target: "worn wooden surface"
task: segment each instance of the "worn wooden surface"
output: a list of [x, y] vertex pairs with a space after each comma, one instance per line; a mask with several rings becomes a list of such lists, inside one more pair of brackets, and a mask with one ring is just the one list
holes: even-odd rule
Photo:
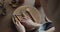
[[8, 0], [5, 1], [6, 5], [6, 10], [7, 8], [6, 12], [6, 16], [0, 16], [0, 32], [17, 32], [16, 29], [15, 29], [11, 19], [12, 15], [12, 14], [15, 9], [13, 9], [10, 5], [9, 7], [9, 3]]

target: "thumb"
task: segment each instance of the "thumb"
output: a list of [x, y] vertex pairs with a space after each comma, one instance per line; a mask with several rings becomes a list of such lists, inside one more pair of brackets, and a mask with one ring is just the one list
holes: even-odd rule
[[19, 32], [25, 32], [25, 27], [21, 24], [19, 24], [15, 23], [17, 24], [16, 27]]

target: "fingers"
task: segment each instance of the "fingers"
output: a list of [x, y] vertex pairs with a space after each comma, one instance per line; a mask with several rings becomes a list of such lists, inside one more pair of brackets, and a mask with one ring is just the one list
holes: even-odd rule
[[15, 16], [13, 19], [14, 24], [15, 24], [18, 31], [21, 32], [25, 32], [25, 28]]
[[31, 19], [27, 18], [24, 17], [22, 20], [22, 22], [25, 22], [26, 24], [27, 25], [33, 29], [33, 28], [37, 28], [40, 27], [40, 24], [36, 23], [34, 23]]
[[15, 18], [16, 24], [18, 26], [22, 24], [17, 20], [19, 19]]
[[[25, 30], [24, 26], [25, 26], [26, 28], [28, 28], [28, 29], [33, 29], [33, 28], [39, 27], [40, 25], [36, 23], [34, 23], [30, 18], [27, 18], [27, 17], [22, 17], [21, 19], [20, 16], [14, 16], [14, 18], [13, 19], [14, 21], [13, 21], [15, 23], [16, 27], [18, 27], [17, 29], [19, 30]], [[23, 25], [21, 24], [23, 22]], [[20, 26], [20, 29], [19, 29]], [[23, 26], [23, 25], [25, 25]], [[28, 27], [28, 26], [30, 26]], [[19, 20], [18, 20], [19, 19]], [[21, 22], [21, 23], [20, 22]]]
[[14, 24], [16, 24], [16, 22], [14, 16], [12, 18]]
[[17, 21], [15, 16], [13, 16], [12, 20], [13, 18], [13, 22], [16, 26], [16, 24], [18, 20]]
[[29, 18], [24, 17], [23, 21], [24, 20], [29, 23], [26, 23], [30, 25], [32, 26], [30, 27], [36, 28], [40, 27], [40, 24], [34, 22]]
[[34, 22], [29, 18], [23, 17], [22, 21], [26, 23], [27, 24], [32, 25], [30, 26], [37, 27], [41, 25], [39, 24]]
[[19, 18], [18, 19], [16, 15], [15, 18], [14, 17], [15, 21], [15, 22], [17, 25], [21, 25], [20, 21], [18, 20]]
[[19, 22], [17, 18], [15, 18], [16, 22], [16, 25], [18, 26], [16, 26], [19, 31], [21, 32], [25, 32], [25, 27]]

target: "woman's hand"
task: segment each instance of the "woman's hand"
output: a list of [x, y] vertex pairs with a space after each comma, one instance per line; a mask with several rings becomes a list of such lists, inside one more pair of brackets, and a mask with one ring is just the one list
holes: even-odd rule
[[[14, 23], [16, 27], [19, 32], [26, 32], [25, 29], [25, 27], [21, 24], [17, 18], [13, 18], [13, 23]], [[15, 21], [14, 22], [14, 20], [15, 20]]]
[[[20, 22], [23, 23], [21, 24], [25, 26], [26, 29], [27, 27], [27, 30], [32, 30], [39, 27], [40, 25], [40, 24], [33, 22], [30, 18], [26, 17], [23, 17]], [[18, 16], [17, 17], [20, 19]]]

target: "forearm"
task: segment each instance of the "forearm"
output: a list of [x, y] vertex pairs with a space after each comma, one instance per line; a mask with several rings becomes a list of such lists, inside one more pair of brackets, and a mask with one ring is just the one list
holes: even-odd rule
[[54, 32], [55, 28], [56, 27], [53, 27], [51, 28], [45, 32]]
[[29, 26], [33, 27], [28, 30], [34, 30], [39, 28], [41, 24], [35, 23], [34, 23]]
[[31, 25], [35, 28], [39, 28], [41, 24], [35, 23]]

